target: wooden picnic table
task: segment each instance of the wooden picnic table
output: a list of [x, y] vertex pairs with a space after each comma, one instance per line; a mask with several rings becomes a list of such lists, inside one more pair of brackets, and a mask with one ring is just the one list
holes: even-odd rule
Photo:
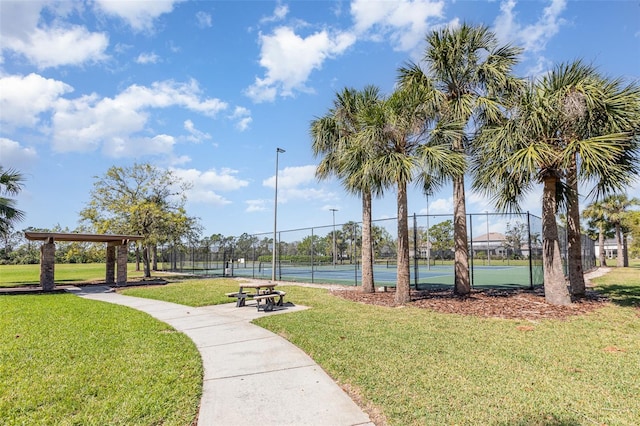
[[[253, 283], [241, 282], [239, 286], [238, 292], [231, 293], [227, 293], [227, 296], [237, 298], [236, 307], [241, 307], [245, 306], [247, 298], [251, 298], [256, 301], [258, 311], [261, 307], [266, 311], [273, 310], [273, 306], [282, 306], [285, 292], [275, 290], [277, 283], [267, 282]], [[251, 289], [255, 290], [255, 293], [248, 293], [245, 289]], [[266, 302], [261, 306], [260, 301]]]

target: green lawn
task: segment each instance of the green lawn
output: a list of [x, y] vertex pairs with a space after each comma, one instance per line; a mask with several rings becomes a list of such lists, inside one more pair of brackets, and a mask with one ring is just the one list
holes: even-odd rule
[[640, 425], [640, 322], [637, 308], [611, 306], [589, 315], [565, 321], [544, 321], [536, 323], [441, 314], [415, 308], [387, 308], [352, 304], [309, 289], [297, 289], [287, 293], [288, 300], [311, 305], [314, 309], [291, 315], [276, 316], [260, 319], [257, 323], [287, 338], [308, 353], [338, 381], [356, 389], [363, 399], [383, 412], [391, 425], [584, 425], [589, 424]]
[[[302, 312], [260, 318], [256, 323], [281, 335], [309, 353], [332, 377], [358, 394], [365, 405], [382, 413], [390, 425], [640, 425], [640, 264], [632, 268], [616, 269], [596, 281], [602, 292], [611, 296], [613, 303], [592, 313], [562, 321], [546, 320], [537, 322], [491, 319], [438, 313], [410, 307], [389, 308], [364, 305], [337, 298], [322, 289], [287, 286], [287, 300], [313, 308]], [[201, 374], [199, 357], [187, 338], [131, 309], [78, 299], [71, 295], [1, 296], [0, 418], [11, 424], [146, 424], [180, 424], [187, 425], [193, 417], [199, 398]], [[229, 302], [224, 293], [238, 289], [235, 281], [197, 279], [156, 287], [125, 289], [122, 293], [157, 298], [194, 306]], [[83, 406], [96, 404], [88, 413]], [[49, 324], [58, 325], [49, 332]]]
[[[332, 296], [325, 290], [300, 287], [287, 287], [287, 300], [313, 308], [299, 313], [266, 317], [255, 322], [281, 335], [307, 352], [340, 383], [347, 385], [361, 396], [366, 405], [381, 411], [391, 425], [587, 425], [591, 424], [640, 425], [640, 317], [639, 305], [631, 306], [640, 296], [640, 267], [612, 271], [609, 276], [600, 279], [602, 290], [613, 298], [615, 303], [588, 315], [563, 321], [549, 320], [537, 322], [490, 319], [436, 313], [416, 308], [384, 308], [353, 303]], [[172, 293], [168, 300], [186, 303], [185, 296], [193, 300], [196, 307], [203, 300], [224, 302], [223, 292], [234, 290], [234, 285], [216, 280], [196, 280], [155, 288], [124, 290], [125, 294], [140, 295], [144, 292]]]
[[190, 339], [144, 313], [116, 305], [82, 299], [70, 294], [40, 295], [0, 296], [0, 412], [0, 425], [189, 425], [195, 419], [201, 394], [202, 376], [202, 364], [197, 350]]
[[228, 297], [225, 293], [238, 292], [238, 280], [227, 278], [220, 278], [218, 279], [189, 279], [176, 284], [172, 284], [160, 286], [137, 287], [121, 290], [122, 294], [133, 296], [166, 301], [196, 307], [229, 303], [235, 300]]
[[[55, 264], [55, 282], [57, 285], [64, 284], [72, 284], [85, 281], [100, 280], [105, 280], [106, 266], [104, 263], [91, 263], [89, 264]], [[39, 284], [40, 276], [40, 264], [32, 264], [30, 265], [0, 265], [0, 287], [12, 287]], [[143, 271], [135, 271], [135, 264], [129, 263], [127, 272], [129, 278], [138, 278], [143, 277]]]

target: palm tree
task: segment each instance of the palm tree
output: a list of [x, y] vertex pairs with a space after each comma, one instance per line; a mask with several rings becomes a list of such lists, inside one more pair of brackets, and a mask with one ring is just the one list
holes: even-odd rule
[[[496, 36], [485, 26], [471, 26], [464, 24], [457, 28], [446, 28], [434, 31], [426, 37], [427, 45], [424, 57], [426, 71], [417, 64], [411, 63], [400, 69], [400, 82], [402, 86], [412, 90], [422, 90], [433, 86], [440, 94], [430, 99], [431, 103], [435, 101], [439, 116], [447, 121], [460, 123], [459, 137], [450, 142], [449, 149], [457, 153], [466, 153], [469, 147], [468, 138], [465, 134], [464, 130], [473, 130], [484, 123], [494, 121], [500, 116], [501, 104], [500, 97], [518, 88], [521, 83], [510, 74], [522, 49], [507, 45], [500, 46]], [[464, 172], [452, 177], [453, 185], [455, 260], [455, 293], [464, 295], [470, 292], [470, 278], [469, 271]]]
[[465, 164], [463, 156], [448, 149], [447, 144], [451, 138], [459, 137], [457, 124], [453, 126], [443, 120], [435, 125], [429, 118], [435, 115], [423, 106], [432, 104], [426, 97], [434, 96], [437, 92], [419, 91], [398, 89], [382, 103], [378, 104], [378, 108], [371, 109], [365, 117], [366, 127], [359, 137], [363, 143], [373, 143], [377, 145], [374, 151], [377, 155], [371, 164], [383, 187], [395, 187], [397, 194], [397, 276], [395, 302], [401, 305], [410, 301], [410, 277], [407, 185], [415, 180], [425, 188], [432, 189], [442, 184], [446, 177], [450, 177], [464, 170]]
[[608, 197], [602, 201], [602, 207], [608, 221], [614, 225], [617, 247], [617, 267], [622, 267], [626, 266], [624, 260], [623, 236], [622, 227], [624, 219], [629, 208], [636, 205], [640, 205], [640, 199], [634, 198], [629, 199], [625, 194], [616, 194]]
[[598, 230], [599, 263], [601, 267], [606, 267], [606, 257], [604, 247], [607, 221], [604, 206], [602, 202], [593, 202], [583, 210], [582, 217], [586, 219], [595, 226]]
[[371, 144], [361, 143], [358, 138], [362, 130], [361, 116], [380, 102], [379, 88], [368, 86], [359, 91], [347, 87], [337, 94], [333, 108], [324, 116], [313, 120], [310, 127], [314, 156], [322, 156], [315, 175], [320, 179], [326, 179], [332, 176], [338, 176], [347, 191], [359, 195], [362, 200], [363, 225], [362, 230], [362, 291], [366, 293], [375, 293], [373, 270], [374, 256], [371, 238], [372, 216], [372, 197], [382, 195], [382, 187], [373, 173], [369, 163], [373, 155]]
[[[589, 124], [591, 138], [570, 138], [565, 136], [561, 109], [567, 106], [558, 102], [549, 89], [551, 80], [571, 71], [571, 66], [560, 65], [540, 82], [528, 84], [511, 105], [502, 124], [484, 127], [478, 138], [476, 155], [473, 162], [474, 187], [492, 197], [497, 209], [505, 211], [520, 211], [519, 202], [538, 183], [543, 183], [542, 208], [543, 230], [543, 259], [545, 294], [547, 302], [553, 304], [570, 304], [571, 300], [565, 281], [561, 263], [556, 218], [557, 207], [562, 200], [558, 194], [567, 193], [567, 172], [575, 165], [577, 179], [583, 183], [596, 182], [593, 193], [597, 194], [628, 185], [638, 172], [639, 144], [633, 131], [606, 133], [607, 129], [616, 130], [615, 126], [603, 124], [603, 128], [597, 128], [595, 123]], [[623, 91], [628, 102], [624, 104], [609, 103], [610, 107], [616, 106], [621, 112], [621, 116], [627, 115], [631, 124], [639, 114], [640, 92], [627, 86]], [[603, 102], [602, 95], [594, 98], [594, 102]]]
[[23, 185], [24, 179], [23, 175], [17, 171], [12, 169], [5, 170], [0, 165], [0, 235], [5, 236], [10, 232], [14, 222], [23, 220], [25, 216], [24, 212], [16, 208], [16, 203], [13, 199], [5, 197], [4, 195], [13, 196], [17, 195], [21, 190]]
[[[581, 235], [578, 186], [580, 167], [584, 171], [589, 169], [589, 157], [584, 151], [584, 141], [603, 135], [633, 131], [638, 122], [638, 111], [634, 112], [634, 105], [638, 106], [638, 89], [631, 86], [624, 87], [621, 80], [607, 80], [601, 77], [595, 68], [578, 60], [571, 63], [562, 65], [553, 70], [542, 82], [542, 87], [553, 111], [558, 140], [569, 157], [569, 162], [566, 171], [566, 195], [568, 255], [568, 271], [571, 293], [575, 296], [583, 296], [585, 292], [585, 284], [582, 263]], [[629, 159], [622, 159], [622, 163], [633, 160], [633, 156]], [[589, 147], [595, 148], [590, 142]]]

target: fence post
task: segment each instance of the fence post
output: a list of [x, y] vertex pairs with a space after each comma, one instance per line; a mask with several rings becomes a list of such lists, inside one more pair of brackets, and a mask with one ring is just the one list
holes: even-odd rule
[[527, 211], [527, 221], [528, 235], [529, 257], [529, 281], [530, 285], [529, 288], [533, 290], [533, 266], [532, 262], [533, 252], [531, 236], [531, 230], [530, 213], [531, 212]]
[[252, 278], [255, 278], [255, 271], [256, 253], [256, 245], [254, 242], [253, 246], [252, 261]]
[[471, 276], [470, 274], [471, 284], [471, 288], [474, 288], [474, 270], [475, 272], [474, 263], [474, 256], [473, 237], [472, 222], [473, 214], [469, 214], [469, 234], [471, 235], [470, 240], [470, 257], [469, 255], [470, 264]]
[[282, 276], [281, 257], [281, 246], [280, 248], [281, 240], [281, 232], [278, 232], [278, 240], [277, 244], [278, 248], [276, 252], [276, 254], [278, 265], [278, 272], [279, 280], [281, 281], [282, 280]]
[[413, 218], [413, 227], [414, 257], [414, 284], [415, 290], [418, 290], [418, 257], [417, 234], [417, 217], [414, 211]]
[[311, 269], [311, 281], [313, 284], [314, 280], [314, 253], [315, 249], [314, 244], [314, 229], [312, 226], [311, 231], [311, 251], [310, 255]]
[[231, 266], [231, 277], [235, 276], [234, 275], [234, 248], [235, 247], [231, 246], [231, 252], [230, 256]]

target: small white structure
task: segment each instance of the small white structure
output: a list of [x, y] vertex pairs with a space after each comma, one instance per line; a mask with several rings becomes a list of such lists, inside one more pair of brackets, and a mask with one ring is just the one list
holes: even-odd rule
[[474, 257], [476, 257], [480, 254], [487, 255], [490, 257], [501, 258], [507, 254], [507, 251], [505, 242], [506, 238], [503, 234], [496, 232], [489, 232], [488, 234], [484, 234], [473, 238], [472, 242], [472, 246]]
[[[617, 258], [617, 243], [615, 239], [605, 239], [604, 244], [604, 251], [606, 259], [613, 259]], [[600, 253], [600, 248], [598, 243], [596, 240], [595, 247], [595, 257], [599, 259]]]

